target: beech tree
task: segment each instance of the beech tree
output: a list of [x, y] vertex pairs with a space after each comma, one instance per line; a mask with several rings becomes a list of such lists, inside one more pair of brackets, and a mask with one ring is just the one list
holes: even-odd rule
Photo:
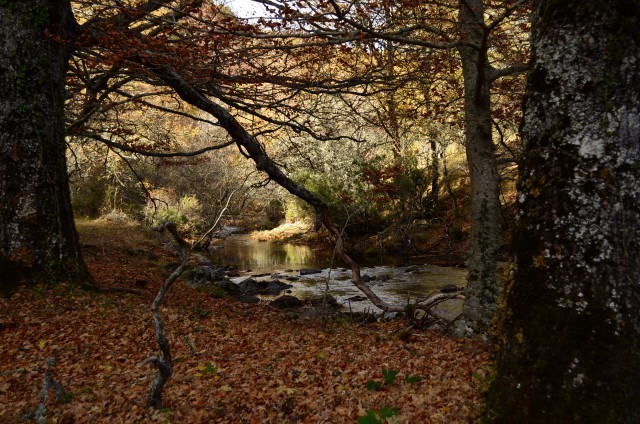
[[[0, 291], [9, 292], [24, 283], [68, 281], [91, 285], [91, 279], [82, 260], [71, 207], [65, 153], [65, 86], [69, 60], [77, 49], [76, 43], [81, 36], [96, 35], [102, 27], [113, 31], [126, 30], [130, 25], [167, 5], [170, 1], [135, 2], [130, 8], [118, 2], [111, 4], [90, 4], [95, 16], [82, 16], [82, 26], [76, 20], [69, 0], [37, 0], [28, 2], [10, 1], [0, 2], [0, 34], [3, 41], [0, 53], [0, 80], [4, 88], [0, 100], [0, 183]], [[159, 14], [155, 26], [161, 26], [163, 22]], [[200, 2], [183, 2], [186, 8]], [[172, 17], [179, 16], [177, 7], [171, 12]], [[100, 85], [100, 79], [92, 81]]]
[[64, 115], [64, 97], [67, 62], [71, 52], [67, 45], [60, 43], [56, 39], [72, 40], [77, 36], [76, 27], [67, 24], [72, 16], [69, 2], [62, 0], [36, 0], [25, 2], [0, 2], [0, 82], [3, 88], [0, 98], [0, 224], [0, 289], [5, 292], [11, 291], [19, 282], [62, 279], [89, 282], [89, 277], [81, 255], [71, 207], [65, 154]]
[[640, 118], [640, 4], [636, 1], [557, 1], [542, 0], [535, 3], [533, 39], [533, 68], [528, 80], [522, 133], [524, 148], [519, 185], [519, 219], [513, 239], [515, 269], [507, 290], [497, 338], [497, 373], [489, 394], [487, 416], [497, 422], [599, 422], [634, 423], [640, 421], [640, 315], [640, 261]]

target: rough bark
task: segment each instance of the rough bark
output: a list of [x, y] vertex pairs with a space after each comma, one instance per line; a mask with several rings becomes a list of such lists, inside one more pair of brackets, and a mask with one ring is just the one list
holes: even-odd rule
[[640, 4], [636, 1], [548, 1], [536, 2], [533, 38], [534, 68], [529, 76], [522, 133], [524, 153], [519, 184], [519, 219], [513, 241], [516, 269], [508, 286], [497, 339], [497, 370], [487, 406], [487, 417], [498, 422], [562, 422], [635, 423], [640, 422], [640, 263], [640, 78]]
[[0, 84], [2, 91], [0, 98], [0, 230], [0, 291], [10, 292], [19, 284], [44, 280], [54, 282], [62, 280], [88, 282], [89, 277], [80, 253], [77, 233], [74, 226], [67, 175], [63, 119], [64, 113], [64, 96], [67, 53], [63, 44], [53, 41], [52, 37], [70, 38], [71, 11], [67, 0], [34, 0], [30, 1], [0, 1]]
[[460, 334], [464, 329], [482, 333], [486, 331], [495, 312], [500, 291], [496, 277], [496, 252], [498, 247], [501, 216], [499, 197], [499, 178], [492, 135], [490, 90], [491, 82], [489, 75], [492, 70], [487, 57], [487, 31], [484, 25], [484, 2], [480, 0], [461, 0], [459, 12], [460, 27], [466, 44], [458, 48], [461, 59], [464, 83], [465, 146], [470, 175], [471, 189], [471, 226], [468, 249], [468, 273], [462, 319], [458, 323]]

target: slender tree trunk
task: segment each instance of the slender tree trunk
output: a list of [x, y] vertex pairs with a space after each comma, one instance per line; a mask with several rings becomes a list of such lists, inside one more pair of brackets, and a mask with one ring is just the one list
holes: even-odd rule
[[11, 292], [17, 285], [29, 282], [69, 280], [88, 281], [88, 274], [80, 253], [71, 206], [66, 165], [64, 130], [64, 96], [67, 56], [63, 44], [52, 40], [53, 35], [67, 39], [65, 24], [72, 13], [68, 2], [60, 0], [0, 1], [0, 84], [2, 90], [0, 104], [0, 291]]
[[440, 184], [440, 166], [439, 161], [440, 163], [438, 148], [438, 144], [436, 140], [436, 134], [432, 133], [430, 136], [431, 162], [431, 189], [429, 197], [429, 201], [431, 205], [431, 208], [435, 208], [439, 200]]
[[460, 0], [459, 20], [463, 39], [473, 46], [465, 45], [459, 48], [462, 64], [464, 84], [465, 144], [471, 183], [471, 230], [468, 249], [468, 273], [462, 319], [459, 324], [459, 333], [464, 334], [464, 329], [482, 333], [486, 331], [495, 312], [498, 298], [500, 292], [496, 277], [496, 253], [499, 242], [500, 219], [499, 182], [492, 132], [489, 71], [490, 67], [487, 56], [486, 32], [484, 28], [484, 4], [482, 0]]
[[513, 241], [516, 270], [506, 292], [506, 307], [500, 314], [500, 329], [497, 340], [497, 374], [490, 392], [487, 416], [499, 422], [546, 423], [640, 423], [640, 173], [640, 4], [636, 1], [566, 0], [537, 2], [534, 13], [533, 47], [534, 67], [529, 77], [522, 133], [524, 151], [519, 184], [519, 219]]
[[437, 134], [435, 131], [430, 131], [429, 136], [429, 144], [431, 152], [430, 176], [431, 182], [431, 188], [428, 194], [422, 199], [421, 203], [423, 215], [424, 218], [429, 218], [435, 216], [435, 210], [439, 200], [440, 184], [440, 161], [438, 151], [438, 144], [436, 140]]

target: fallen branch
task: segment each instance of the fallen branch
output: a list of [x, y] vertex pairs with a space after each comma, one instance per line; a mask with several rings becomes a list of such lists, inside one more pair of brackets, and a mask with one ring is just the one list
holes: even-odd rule
[[167, 279], [163, 285], [159, 290], [151, 307], [154, 322], [155, 336], [160, 349], [160, 355], [147, 358], [141, 365], [151, 364], [158, 369], [158, 373], [151, 385], [146, 401], [147, 405], [158, 409], [162, 408], [162, 393], [164, 386], [173, 373], [173, 363], [168, 339], [165, 334], [160, 309], [161, 302], [168, 291], [175, 281], [189, 266], [189, 244], [182, 238], [178, 232], [175, 224], [171, 222], [167, 222], [154, 230], [161, 231], [168, 230], [179, 245], [179, 251], [181, 260], [180, 264]]
[[183, 338], [184, 341], [187, 346], [188, 347], [191, 354], [194, 357], [198, 355], [198, 353], [190, 339], [186, 334]]
[[[433, 294], [422, 300], [418, 299], [415, 304], [408, 305], [407, 312], [408, 318], [419, 328], [426, 328], [438, 323], [448, 330], [451, 326], [459, 317], [459, 315], [452, 320], [446, 315], [434, 309], [438, 304], [451, 300], [464, 300], [465, 296], [460, 293], [440, 293], [438, 294]], [[418, 310], [423, 312], [423, 316], [419, 318], [416, 314]]]
[[136, 289], [120, 287], [108, 286], [100, 286], [96, 289], [100, 292], [119, 292], [133, 294], [138, 295], [142, 295], [146, 294], [144, 291]]
[[45, 371], [45, 376], [40, 393], [38, 405], [35, 412], [35, 419], [38, 424], [46, 424], [46, 404], [48, 400], [49, 392], [53, 388], [57, 401], [60, 402], [65, 401], [66, 393], [63, 387], [54, 379], [52, 371], [56, 361], [53, 357], [45, 361], [47, 367]]
[[462, 293], [442, 293], [434, 295], [429, 297], [424, 301], [417, 304], [422, 309], [427, 310], [440, 303], [450, 300], [464, 300], [465, 298]]
[[[150, 364], [158, 369], [158, 374], [151, 384], [147, 398], [147, 405], [157, 409], [162, 408], [162, 391], [165, 385], [173, 373], [173, 360], [171, 356], [171, 348], [169, 345], [169, 340], [165, 334], [160, 311], [160, 304], [171, 287], [178, 277], [189, 268], [189, 252], [193, 249], [178, 232], [176, 225], [172, 222], [165, 222], [162, 226], [153, 229], [161, 232], [165, 230], [169, 231], [178, 245], [180, 256], [180, 264], [167, 279], [158, 292], [155, 299], [151, 305], [151, 312], [153, 315], [153, 326], [155, 330], [156, 340], [160, 349], [160, 355], [156, 356], [152, 356], [144, 360], [141, 365]], [[225, 207], [220, 213], [215, 223], [207, 233], [212, 232], [222, 217], [233, 195], [239, 189], [236, 189], [230, 194]], [[185, 342], [189, 347], [193, 356], [198, 354], [188, 337], [185, 336]]]

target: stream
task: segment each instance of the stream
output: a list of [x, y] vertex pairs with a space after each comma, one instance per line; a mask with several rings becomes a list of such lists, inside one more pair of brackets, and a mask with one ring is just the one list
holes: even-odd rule
[[[276, 278], [293, 285], [289, 294], [304, 299], [321, 296], [327, 289], [346, 309], [354, 311], [377, 310], [351, 282], [351, 269], [346, 269], [339, 258], [335, 258], [333, 266], [331, 262], [332, 252], [325, 249], [314, 249], [310, 246], [256, 241], [246, 234], [233, 234], [225, 240], [219, 240], [211, 246], [210, 255], [215, 264], [222, 266], [235, 265], [241, 272], [240, 277], [231, 278], [236, 284], [249, 277], [268, 279]], [[356, 258], [360, 266], [363, 279], [368, 276], [371, 280], [367, 283], [380, 298], [389, 303], [404, 303], [426, 297], [437, 292], [444, 286], [453, 284], [462, 287], [466, 282], [466, 270], [460, 268], [436, 266], [413, 261], [395, 255], [381, 255], [373, 258]], [[462, 301], [451, 301], [441, 305], [441, 311], [447, 314], [456, 314], [461, 308]], [[300, 275], [300, 269], [312, 269], [320, 272], [307, 275]]]

